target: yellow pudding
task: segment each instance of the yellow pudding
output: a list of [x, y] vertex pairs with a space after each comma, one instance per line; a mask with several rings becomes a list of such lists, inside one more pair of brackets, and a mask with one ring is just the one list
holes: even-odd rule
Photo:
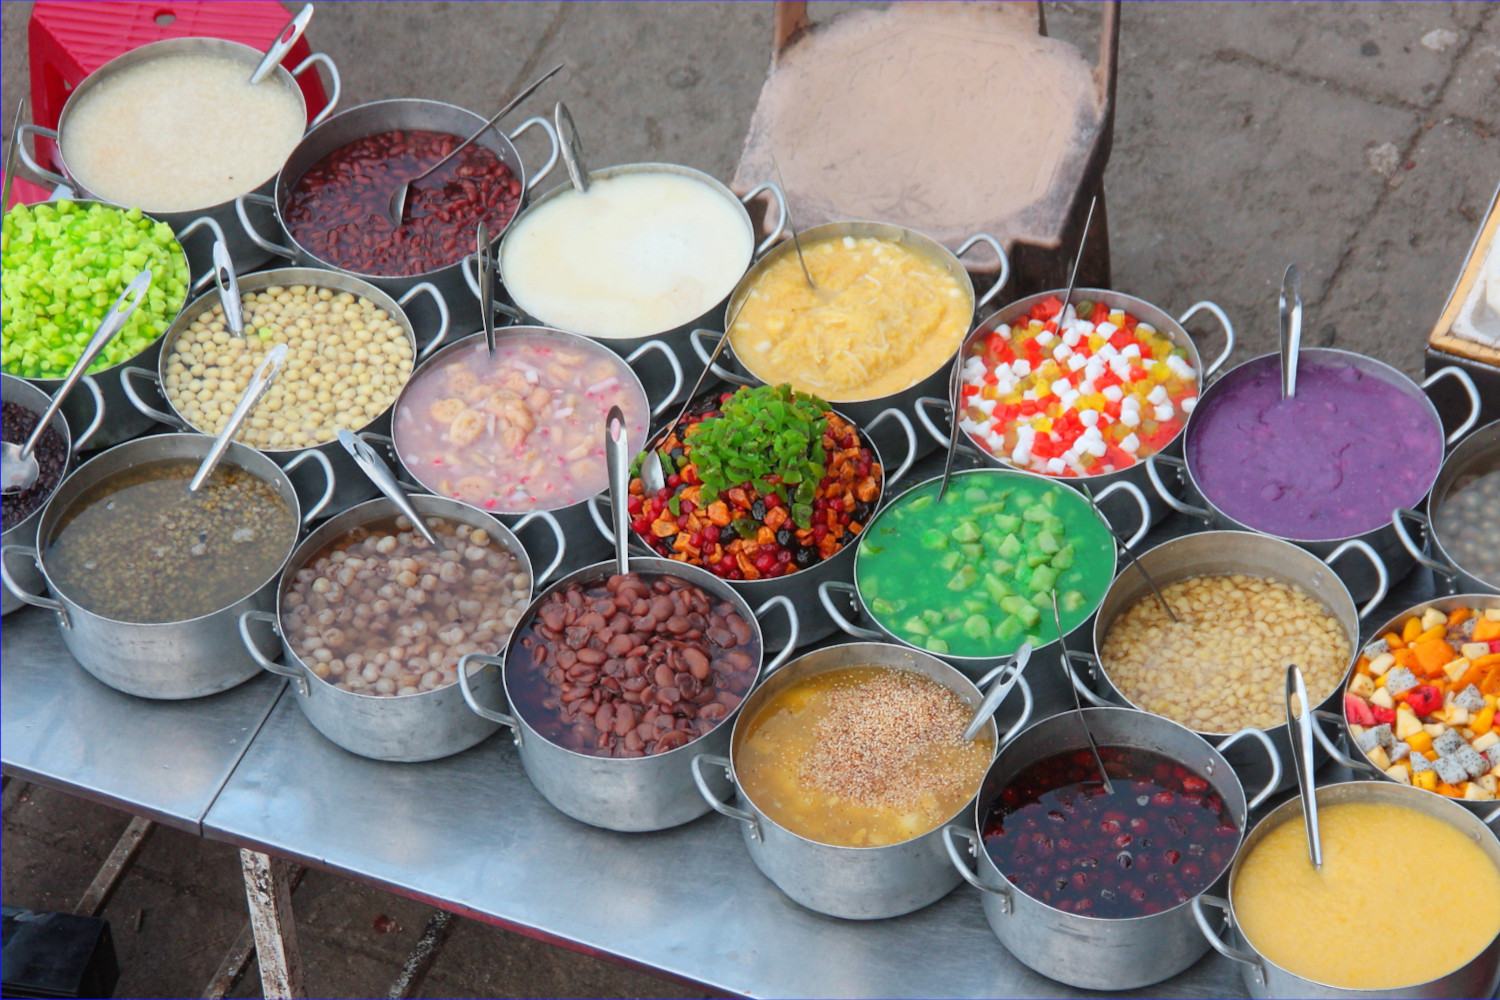
[[[1500, 872], [1482, 848], [1453, 825], [1415, 810], [1381, 803], [1344, 803], [1319, 809], [1324, 865], [1319, 872], [1309, 862], [1304, 826], [1299, 817], [1289, 819], [1263, 837], [1243, 861], [1232, 888], [1235, 916], [1247, 940], [1268, 960], [1305, 979], [1345, 989], [1392, 989], [1422, 984], [1451, 973], [1475, 957], [1500, 933]], [[1379, 930], [1392, 913], [1405, 914], [1421, 943], [1399, 948]], [[1424, 883], [1439, 893], [1436, 910], [1404, 905], [1422, 897]]]
[[959, 348], [973, 313], [973, 296], [937, 259], [900, 243], [872, 237], [843, 237], [804, 243], [804, 257], [817, 289], [809, 288], [795, 253], [785, 253], [769, 264], [752, 285], [730, 335], [735, 354], [752, 373], [769, 384], [789, 383], [796, 389], [835, 403], [868, 400], [904, 391], [942, 366]]
[[973, 798], [995, 751], [993, 739], [984, 735], [972, 742], [961, 738], [974, 710], [958, 693], [919, 672], [889, 667], [861, 666], [825, 671], [795, 683], [771, 697], [751, 721], [735, 751], [735, 774], [745, 795], [776, 823], [806, 839], [837, 846], [874, 847], [902, 842], [926, 833], [947, 821]]

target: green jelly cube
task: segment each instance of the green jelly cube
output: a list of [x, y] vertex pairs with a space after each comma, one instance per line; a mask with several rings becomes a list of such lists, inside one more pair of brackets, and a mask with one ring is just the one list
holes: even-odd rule
[[1025, 638], [1026, 642], [1034, 647], [1039, 647], [1044, 645], [1045, 641], [1039, 633], [1028, 633]]
[[975, 614], [967, 618], [963, 626], [963, 634], [974, 641], [981, 641], [990, 637], [991, 633], [991, 628], [987, 620], [981, 615]]
[[969, 560], [973, 562], [978, 562], [983, 560], [985, 556], [985, 551], [983, 545], [977, 542], [962, 543], [959, 548], [961, 553]]
[[1034, 628], [1041, 622], [1041, 614], [1040, 610], [1031, 604], [1023, 602], [1021, 608], [1015, 613], [1025, 627], [1030, 628]]
[[964, 590], [974, 585], [979, 579], [979, 572], [973, 565], [967, 564], [960, 567], [947, 583], [947, 588], [954, 591]]
[[930, 634], [931, 629], [926, 621], [921, 616], [912, 616], [902, 624], [901, 629], [909, 635], [924, 636]]
[[902, 509], [906, 512], [917, 512], [929, 506], [933, 503], [934, 497], [931, 493], [911, 499]]
[[1000, 557], [1009, 560], [1014, 560], [1022, 552], [1022, 545], [1020, 540], [1016, 535], [1012, 534], [1007, 536], [1005, 540], [996, 551]]
[[948, 548], [949, 542], [948, 536], [940, 529], [930, 528], [924, 531], [921, 537], [921, 544], [925, 547], [931, 549], [944, 550]]
[[1074, 565], [1075, 559], [1075, 550], [1073, 544], [1069, 544], [1062, 547], [1053, 557], [1050, 562], [1050, 565], [1057, 570], [1065, 570], [1070, 568]]
[[896, 606], [892, 601], [882, 598], [876, 598], [870, 602], [870, 607], [876, 614], [889, 615], [897, 612]]
[[1055, 490], [1050, 490], [1041, 496], [1041, 503], [1050, 509], [1055, 509], [1059, 501], [1059, 493]]
[[1002, 611], [1010, 615], [1018, 615], [1023, 607], [1027, 607], [1027, 600], [1019, 595], [1010, 595], [1000, 599], [998, 603]]
[[957, 568], [963, 561], [964, 557], [962, 553], [957, 551], [950, 551], [939, 560], [939, 565], [945, 570], [951, 572]]
[[1056, 571], [1049, 566], [1043, 565], [1037, 567], [1033, 572], [1030, 584], [1034, 591], [1041, 592], [1050, 592], [1056, 583]]
[[976, 522], [972, 520], [965, 520], [952, 530], [951, 535], [954, 539], [962, 543], [969, 543], [978, 541], [981, 536], [980, 530]]
[[976, 505], [972, 508], [974, 514], [980, 516], [986, 516], [1000, 513], [1006, 506], [1004, 500], [1000, 500]]
[[1031, 603], [1050, 617], [1052, 603], [1051, 598], [1052, 590], [1045, 590], [1034, 593], [1030, 598]]
[[929, 651], [936, 654], [944, 654], [949, 652], [949, 644], [943, 639], [936, 637], [928, 637], [923, 645]]
[[990, 564], [991, 568], [995, 574], [1003, 576], [1012, 572], [1015, 568], [1013, 562], [1003, 559], [995, 559]]
[[999, 514], [992, 518], [991, 524], [999, 531], [1006, 534], [1013, 534], [1021, 528], [1022, 522], [1020, 517], [1012, 514]]
[[977, 504], [986, 501], [988, 497], [986, 490], [982, 487], [967, 487], [963, 492], [964, 499], [971, 504]]
[[994, 627], [994, 639], [1007, 644], [1013, 643], [1020, 638], [1023, 628], [1021, 622], [1013, 615], [1009, 615]]
[[996, 574], [990, 573], [983, 576], [983, 583], [987, 593], [994, 602], [998, 603], [1004, 598], [1013, 594], [1012, 589], [1005, 584]]
[[1023, 521], [1039, 524], [1050, 519], [1052, 516], [1048, 508], [1039, 504], [1034, 504], [1025, 508], [1022, 514]]
[[1059, 551], [1061, 546], [1056, 535], [1049, 531], [1044, 530], [1038, 534], [1034, 540], [1035, 547], [1051, 556]]
[[1079, 610], [1087, 604], [1087, 599], [1085, 595], [1079, 591], [1075, 590], [1069, 590], [1060, 597], [1060, 605], [1062, 609], [1071, 612]]
[[936, 609], [929, 608], [922, 610], [921, 615], [922, 619], [930, 625], [939, 625], [944, 619], [943, 612]]

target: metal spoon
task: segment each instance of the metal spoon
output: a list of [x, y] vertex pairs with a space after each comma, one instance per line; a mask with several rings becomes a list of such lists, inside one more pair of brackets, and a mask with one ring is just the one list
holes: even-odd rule
[[39, 419], [35, 428], [23, 445], [6, 442], [0, 452], [0, 490], [5, 493], [22, 492], [34, 484], [40, 472], [33, 452], [42, 435], [72, 390], [101, 352], [130, 318], [149, 290], [153, 273], [148, 269], [141, 272], [125, 287], [103, 319], [46, 410]]
[[564, 63], [559, 63], [514, 97], [480, 128], [439, 160], [414, 177], [401, 183], [393, 193], [388, 204], [388, 215], [395, 227], [402, 226], [410, 186], [434, 172], [475, 141], [521, 102], [533, 94], [540, 86], [564, 67]]
[[962, 347], [955, 354], [953, 366], [950, 372], [948, 391], [951, 410], [950, 433], [942, 478], [936, 500], [940, 502], [943, 498], [951, 480], [954, 459], [957, 454], [960, 425], [961, 385], [961, 371], [964, 358]]
[[223, 242], [216, 240], [212, 249], [213, 269], [212, 273], [226, 321], [232, 336], [239, 338], [244, 338], [244, 324], [241, 295], [237, 281], [237, 275], [229, 252]]
[[606, 418], [606, 457], [610, 490], [611, 510], [616, 551], [617, 572], [621, 575], [629, 573], [629, 517], [627, 507], [628, 502], [629, 452], [625, 421], [622, 410], [617, 406], [612, 406]]
[[7, 151], [4, 172], [3, 191], [0, 191], [0, 215], [9, 211], [9, 197], [18, 154], [19, 132], [24, 116], [26, 99], [22, 98], [18, 105], [9, 147]]
[[1173, 623], [1180, 623], [1180, 619], [1166, 600], [1161, 590], [1150, 573], [1139, 560], [1126, 540], [1104, 515], [1095, 502], [1092, 492], [1087, 483], [1081, 483], [1080, 487], [1098, 515], [1100, 520], [1115, 538], [1120, 549], [1145, 580], [1163, 611]]
[[496, 333], [494, 315], [494, 262], [489, 251], [489, 235], [486, 221], [480, 220], [476, 228], [478, 281], [481, 311], [488, 357], [493, 358], [496, 345]]
[[1060, 620], [1057, 592], [1054, 588], [1051, 593], [1051, 600], [1055, 626], [1057, 633], [1060, 658], [1065, 674], [1065, 685], [1071, 693], [1075, 709], [1099, 771], [1107, 795], [1113, 795], [1113, 788], [1097, 746], [1082, 709], [1077, 690], [1067, 669], [1068, 655], [1065, 645], [1063, 631]]
[[1076, 284], [1076, 280], [1097, 202], [1097, 194], [1091, 200], [1077, 251], [1070, 274], [1068, 286], [1062, 301], [1062, 305], [1058, 314], [1058, 325], [1061, 326], [1068, 306]]
[[1284, 273], [1279, 302], [1280, 326], [1281, 400], [1295, 395], [1302, 329], [1302, 303], [1300, 293], [1300, 274], [1295, 264], [1290, 264]]
[[361, 469], [386, 498], [392, 501], [400, 511], [431, 546], [438, 549], [439, 543], [435, 535], [412, 505], [408, 496], [385, 463], [370, 445], [346, 429], [341, 429], [337, 435], [340, 443]]
[[210, 476], [239, 430], [261, 398], [279, 374], [288, 354], [288, 344], [282, 343], [274, 346], [259, 365], [231, 415], [195, 474], [189, 486], [189, 492], [197, 492]]
[[[1310, 858], [1315, 869], [1321, 869], [1323, 862], [1312, 759], [1313, 747], [1313, 718], [1302, 673], [1295, 664], [1288, 664], [1286, 676], [1285, 697], [1288, 726], [1292, 734], [1291, 744], [1294, 766], [1301, 798]], [[1302, 709], [1300, 717], [1294, 715], [1292, 697], [1295, 693]]]
[[987, 719], [995, 713], [1018, 681], [1032, 654], [1032, 646], [1028, 643], [1023, 643], [1013, 656], [1014, 671], [1008, 679], [997, 680], [991, 687], [979, 706], [963, 736], [965, 741], [973, 741], [978, 735]]
[[[800, 241], [799, 233], [791, 214], [790, 203], [788, 202], [786, 218], [786, 224], [791, 233], [795, 251], [806, 281], [808, 285], [815, 293], [821, 291], [813, 279], [808, 268]], [[787, 189], [780, 170], [779, 166], [773, 154], [771, 161], [777, 175], [779, 186], [784, 193]]]
[[314, 12], [313, 4], [307, 3], [302, 10], [288, 21], [253, 72], [249, 81], [251, 85], [257, 85], [264, 81], [289, 53], [304, 32]]
[[562, 159], [574, 188], [581, 194], [586, 194], [591, 186], [591, 181], [576, 126], [568, 109], [561, 101], [556, 103], [554, 113], [554, 119], [560, 143]]

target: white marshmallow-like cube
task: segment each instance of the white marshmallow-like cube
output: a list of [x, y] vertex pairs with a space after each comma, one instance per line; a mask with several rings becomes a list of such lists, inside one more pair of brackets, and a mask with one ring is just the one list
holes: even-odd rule
[[1099, 411], [1092, 409], [1085, 409], [1079, 412], [1079, 420], [1086, 428], [1092, 428], [1096, 426], [1101, 415]]
[[1060, 475], [1066, 470], [1067, 466], [1064, 460], [1059, 457], [1053, 457], [1046, 462], [1046, 470], [1049, 474]]
[[1121, 450], [1133, 455], [1139, 450], [1141, 442], [1137, 435], [1133, 433], [1124, 438], [1120, 443]]
[[1118, 402], [1124, 397], [1124, 391], [1120, 385], [1110, 385], [1103, 389], [1102, 392], [1106, 399], [1112, 402]]
[[1141, 419], [1138, 411], [1129, 409], [1122, 409], [1120, 420], [1121, 423], [1128, 427], [1135, 427], [1139, 425]]
[[1174, 407], [1169, 403], [1164, 403], [1154, 407], [1153, 412], [1155, 419], [1159, 422], [1165, 422], [1171, 420], [1174, 415]]
[[1185, 397], [1181, 400], [1180, 405], [1184, 413], [1192, 413], [1196, 406], [1197, 399], [1196, 395], [1191, 397]]
[[1067, 360], [1068, 368], [1073, 371], [1080, 371], [1087, 365], [1087, 359], [1080, 353], [1073, 353]]
[[1023, 377], [1031, 373], [1031, 367], [1029, 361], [1022, 359], [1018, 359], [1011, 363], [1010, 367], [1013, 374], [1019, 377]]
[[1168, 392], [1164, 386], [1158, 385], [1151, 390], [1147, 396], [1147, 401], [1154, 405], [1160, 405], [1164, 403], [1168, 400]]

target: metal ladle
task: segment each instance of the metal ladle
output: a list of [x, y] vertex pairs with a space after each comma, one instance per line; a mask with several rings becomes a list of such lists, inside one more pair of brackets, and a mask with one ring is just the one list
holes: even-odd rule
[[487, 224], [484, 220], [480, 220], [476, 228], [478, 284], [483, 327], [488, 357], [493, 359], [496, 345], [496, 333], [494, 317], [494, 262], [489, 252], [489, 236]]
[[400, 513], [405, 516], [428, 543], [435, 548], [440, 547], [437, 537], [412, 505], [408, 496], [388, 467], [371, 446], [346, 429], [341, 429], [337, 436], [340, 443], [366, 475], [383, 495], [394, 503]]
[[1032, 655], [1032, 646], [1028, 643], [1023, 643], [1013, 656], [1012, 661], [1014, 668], [1012, 675], [1007, 679], [996, 680], [981, 702], [963, 736], [965, 741], [973, 741], [981, 731], [986, 720], [996, 712], [1019, 680]]
[[287, 344], [281, 342], [273, 347], [259, 365], [224, 427], [215, 440], [212, 447], [200, 465], [189, 486], [189, 492], [197, 492], [208, 479], [247, 418], [279, 374], [286, 360], [289, 349]]
[[[1302, 673], [1295, 664], [1289, 664], [1286, 673], [1285, 697], [1288, 726], [1292, 733], [1291, 747], [1305, 824], [1310, 859], [1315, 869], [1320, 870], [1323, 863], [1315, 780], [1312, 761], [1313, 747], [1313, 716]], [[1295, 715], [1292, 698], [1295, 693], [1301, 708], [1300, 717]]]
[[1295, 264], [1290, 264], [1284, 273], [1279, 301], [1280, 329], [1281, 398], [1286, 399], [1295, 395], [1302, 330], [1302, 302], [1300, 292], [1300, 274]]
[[0, 455], [0, 491], [7, 493], [23, 492], [34, 484], [39, 474], [39, 467], [33, 453], [44, 432], [72, 390], [99, 355], [130, 318], [149, 290], [153, 273], [148, 269], [140, 272], [122, 291], [106, 314], [34, 429], [23, 445], [5, 441]]
[[530, 96], [544, 83], [564, 67], [564, 63], [559, 63], [515, 96], [480, 128], [437, 161], [415, 176], [401, 183], [392, 194], [388, 204], [388, 214], [393, 226], [400, 227], [403, 222], [410, 186], [426, 177], [444, 165], [461, 151], [475, 141], [521, 102]]
[[1100, 520], [1115, 538], [1119, 548], [1147, 583], [1162, 610], [1173, 623], [1180, 623], [1180, 619], [1166, 600], [1161, 590], [1150, 573], [1136, 555], [1127, 541], [1111, 523], [1098, 506], [1087, 483], [1080, 483], [1080, 488], [1095, 510]]
[[627, 507], [628, 502], [629, 452], [624, 414], [619, 406], [612, 406], [606, 418], [606, 455], [616, 556], [617, 574], [624, 575], [629, 572], [629, 517]]
[[565, 104], [559, 101], [555, 105], [554, 120], [559, 139], [561, 155], [572, 185], [579, 194], [587, 194], [591, 185], [591, 181], [576, 126], [570, 113]]
[[1100, 774], [1106, 794], [1113, 795], [1113, 788], [1080, 702], [1077, 689], [1074, 684], [1071, 672], [1068, 668], [1068, 656], [1061, 624], [1057, 593], [1054, 588], [1051, 592], [1051, 601], [1059, 649], [1060, 659], [1065, 675], [1065, 685], [1071, 693], [1075, 710]]
[[10, 144], [7, 150], [6, 160], [4, 170], [3, 191], [0, 191], [0, 215], [9, 211], [9, 199], [19, 146], [20, 128], [24, 119], [25, 99], [23, 98], [18, 103]]
[[[790, 231], [796, 254], [807, 284], [816, 293], [822, 293], [812, 277], [808, 268], [800, 241], [800, 235], [791, 214], [790, 204], [788, 200], [788, 206], [786, 210], [786, 225]], [[773, 154], [771, 161], [777, 176], [779, 186], [784, 193], [787, 189], [785, 182], [776, 159]]]
[[237, 280], [237, 275], [229, 252], [222, 241], [216, 240], [212, 248], [213, 277], [230, 334], [237, 338], [244, 338], [244, 324], [242, 299]]
[[263, 82], [286, 57], [303, 34], [313, 14], [314, 10], [312, 3], [307, 3], [298, 14], [292, 17], [278, 34], [277, 38], [268, 48], [264, 56], [253, 72], [249, 81], [251, 85], [257, 85]]

